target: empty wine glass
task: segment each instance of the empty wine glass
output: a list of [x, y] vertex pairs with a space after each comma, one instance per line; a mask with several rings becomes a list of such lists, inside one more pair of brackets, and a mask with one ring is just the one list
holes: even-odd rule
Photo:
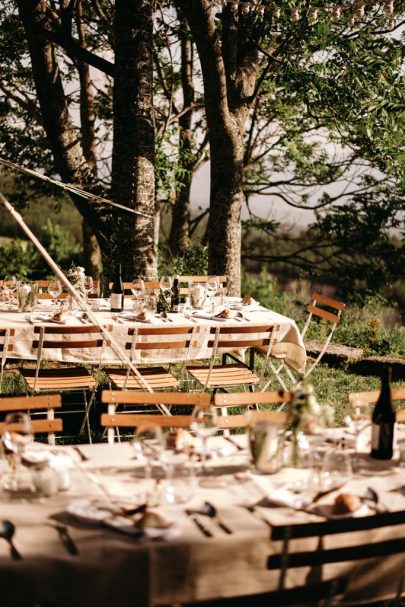
[[217, 423], [218, 422], [216, 409], [212, 406], [205, 408], [196, 407], [193, 411], [190, 428], [201, 441], [201, 470], [203, 478], [199, 481], [201, 486], [212, 487], [219, 487], [224, 485], [221, 479], [217, 476], [210, 475], [206, 464], [207, 460], [211, 455], [211, 451], [208, 446], [208, 439], [216, 435], [218, 430]]
[[348, 482], [352, 479], [352, 467], [349, 453], [340, 447], [335, 447], [326, 452], [321, 472], [322, 476], [322, 484], [325, 489], [336, 487], [336, 488], [340, 487]]
[[369, 402], [360, 396], [358, 396], [351, 401], [347, 406], [345, 410], [344, 423], [350, 433], [355, 436], [354, 448], [355, 456], [356, 461], [358, 454], [367, 452], [368, 453], [370, 449], [371, 437], [371, 407]]
[[149, 424], [147, 425], [139, 426], [133, 439], [131, 445], [135, 453], [135, 458], [144, 468], [144, 476], [149, 485], [145, 492], [145, 500], [152, 505], [151, 501], [157, 499], [157, 492], [159, 481], [158, 479], [151, 483], [153, 476], [152, 472], [154, 464], [158, 463], [163, 449], [163, 437], [161, 427]]
[[88, 299], [89, 295], [93, 290], [94, 286], [94, 282], [92, 277], [90, 276], [85, 276], [83, 284], [83, 289], [85, 293], [86, 303], [88, 303]]
[[56, 306], [57, 298], [61, 295], [62, 291], [62, 287], [61, 282], [57, 279], [53, 279], [49, 281], [47, 290], [48, 292], [51, 296], [52, 297], [54, 306]]
[[145, 286], [143, 278], [135, 278], [131, 284], [132, 300], [134, 314], [137, 315], [143, 310], [144, 304], [145, 290]]
[[5, 451], [9, 459], [11, 467], [11, 472], [8, 489], [13, 490], [19, 490], [18, 472], [24, 451], [27, 445], [31, 442], [33, 437], [32, 430], [31, 421], [29, 417], [26, 413], [18, 412], [9, 413], [5, 418], [3, 430], [2, 441]]
[[211, 306], [213, 310], [214, 304], [214, 298], [219, 288], [219, 280], [218, 276], [209, 276], [207, 280], [206, 286], [208, 295], [211, 301]]

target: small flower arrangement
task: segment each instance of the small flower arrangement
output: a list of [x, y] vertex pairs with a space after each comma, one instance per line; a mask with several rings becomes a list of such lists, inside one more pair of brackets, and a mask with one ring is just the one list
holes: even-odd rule
[[288, 412], [288, 423], [294, 434], [301, 431], [310, 434], [316, 434], [320, 432], [321, 428], [326, 427], [332, 424], [334, 415], [333, 409], [328, 405], [320, 405], [317, 400], [313, 386], [309, 384], [301, 384], [293, 390], [293, 398], [290, 404]]
[[67, 273], [67, 277], [72, 284], [81, 294], [85, 294], [85, 268], [80, 266], [76, 266], [72, 264]]

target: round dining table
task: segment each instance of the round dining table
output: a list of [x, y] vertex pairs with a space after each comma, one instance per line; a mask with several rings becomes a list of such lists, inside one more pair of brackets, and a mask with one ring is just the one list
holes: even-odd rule
[[[296, 489], [308, 490], [312, 470], [284, 468], [272, 475], [258, 474], [249, 466], [246, 435], [237, 435], [238, 448], [223, 437], [210, 438], [210, 473], [224, 481], [215, 486], [204, 484], [199, 461], [194, 461], [196, 477], [190, 479], [189, 495], [182, 494], [183, 503], [173, 503], [163, 465], [155, 468], [156, 478], [144, 478], [144, 468], [136, 458], [131, 443], [58, 446], [52, 447], [34, 443], [29, 450], [31, 463], [46, 460], [54, 471], [66, 470], [70, 481], [57, 493], [48, 496], [43, 485], [36, 493], [29, 485], [18, 492], [2, 490], [0, 494], [0, 521], [9, 520], [15, 525], [14, 543], [22, 560], [13, 559], [7, 540], [0, 538], [0, 604], [4, 607], [93, 607], [148, 607], [266, 592], [277, 589], [281, 572], [266, 568], [267, 558], [281, 553], [283, 543], [272, 539], [272, 528], [281, 524], [311, 523], [327, 520], [329, 506], [340, 491], [362, 496], [370, 486], [379, 496], [379, 509], [390, 512], [405, 510], [404, 482], [405, 475], [397, 460], [379, 463], [365, 455], [357, 463], [352, 479], [319, 500], [317, 511], [276, 500], [280, 490]], [[329, 564], [315, 570], [306, 567], [287, 570], [285, 588], [309, 584], [315, 573], [325, 579], [343, 575], [349, 577], [349, 584], [342, 604], [362, 604], [394, 596], [404, 569], [404, 553], [385, 557]], [[322, 542], [334, 548], [365, 542], [372, 546], [374, 542], [403, 537], [405, 546], [405, 524], [322, 538]], [[138, 530], [146, 495], [148, 500], [148, 510], [169, 526], [163, 528]], [[295, 540], [293, 546], [316, 552], [319, 548], [319, 537]], [[201, 510], [206, 502], [216, 507], [217, 518], [211, 518]], [[134, 508], [136, 513], [124, 515], [127, 509]], [[377, 511], [371, 508], [365, 514], [370, 516]], [[2, 480], [6, 474], [2, 460]], [[324, 443], [323, 448], [331, 448], [331, 443]]]

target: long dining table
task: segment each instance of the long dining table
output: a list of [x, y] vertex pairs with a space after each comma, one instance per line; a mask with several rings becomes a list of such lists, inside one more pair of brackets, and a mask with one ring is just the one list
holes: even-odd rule
[[[192, 350], [189, 358], [197, 360], [209, 357], [210, 353], [206, 346], [208, 333], [211, 327], [220, 325], [241, 327], [268, 324], [278, 325], [274, 336], [275, 340], [272, 349], [272, 356], [284, 359], [287, 365], [300, 372], [304, 372], [306, 360], [305, 346], [298, 327], [293, 319], [268, 309], [256, 302], [247, 306], [241, 306], [240, 310], [231, 310], [231, 318], [216, 318], [205, 311], [190, 310], [180, 313], [169, 313], [164, 317], [157, 314], [150, 314], [146, 323], [137, 322], [131, 314], [131, 300], [126, 299], [126, 308], [123, 314], [111, 313], [108, 300], [91, 300], [91, 311], [100, 323], [112, 328], [111, 336], [123, 347], [128, 337], [128, 327], [163, 326], [193, 326], [197, 330]], [[41, 300], [37, 308], [29, 313], [19, 312], [14, 308], [10, 310], [4, 305], [0, 307], [0, 329], [11, 329], [13, 333], [7, 355], [11, 359], [33, 360], [37, 356], [32, 346], [34, 339], [34, 330], [35, 326], [52, 324], [52, 308], [47, 300]], [[83, 349], [70, 351], [57, 349], [46, 353], [47, 357], [60, 362], [99, 363], [98, 359], [94, 361], [94, 351]], [[163, 350], [141, 351], [141, 362], [176, 362], [175, 352]], [[80, 310], [71, 313], [67, 312], [62, 326], [83, 326], [89, 322]], [[113, 364], [122, 362], [108, 345], [104, 350], [103, 360], [104, 364]], [[230, 298], [230, 302], [234, 303], [239, 298]]]
[[[277, 589], [279, 572], [266, 570], [267, 557], [281, 552], [281, 542], [271, 540], [271, 525], [322, 521], [324, 515], [277, 505], [270, 499], [279, 488], [298, 484], [309, 477], [306, 470], [284, 468], [273, 475], [259, 475], [249, 469], [246, 435], [239, 435], [239, 450], [222, 437], [210, 438], [214, 458], [209, 463], [225, 484], [219, 487], [200, 486], [201, 476], [191, 483], [186, 503], [168, 503], [165, 498], [168, 480], [157, 481], [144, 478], [142, 465], [136, 461], [130, 443], [50, 447], [34, 443], [30, 450], [35, 462], [46, 457], [55, 470], [67, 469], [70, 481], [55, 495], [40, 493], [11, 493], [3, 489], [0, 493], [0, 520], [11, 520], [15, 526], [14, 544], [23, 559], [13, 560], [6, 540], [0, 538], [0, 604], [4, 607], [93, 607], [147, 607], [264, 592]], [[324, 565], [321, 572], [324, 579], [347, 575], [350, 582], [342, 604], [365, 604], [394, 596], [404, 570], [404, 553], [381, 558]], [[397, 460], [378, 463], [364, 456], [353, 477], [345, 486], [324, 497], [320, 503], [331, 504], [339, 490], [362, 496], [369, 486], [378, 493], [380, 507], [388, 511], [405, 510], [404, 482], [405, 475]], [[155, 483], [155, 503], [150, 509], [170, 522], [170, 526], [159, 534], [138, 533], [133, 522], [116, 512], [122, 505], [135, 506], [142, 503], [151, 483]], [[382, 528], [357, 533], [356, 541], [369, 542], [405, 537], [405, 524], [390, 528]], [[216, 520], [202, 514], [197, 516], [199, 526], [185, 509], [200, 509], [205, 501], [213, 503], [228, 532]], [[286, 588], [306, 584], [311, 573], [307, 568], [293, 569], [287, 574]], [[333, 547], [348, 546], [353, 542], [352, 533], [323, 539]], [[297, 540], [307, 550], [317, 550], [318, 538]], [[260, 504], [251, 513], [245, 506]]]

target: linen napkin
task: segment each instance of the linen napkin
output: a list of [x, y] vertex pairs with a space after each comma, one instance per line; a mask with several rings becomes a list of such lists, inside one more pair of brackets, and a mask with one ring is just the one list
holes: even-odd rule
[[151, 313], [147, 312], [142, 312], [136, 315], [135, 313], [131, 312], [122, 312], [113, 316], [115, 318], [119, 321], [139, 322], [151, 324], [158, 324], [159, 320], [152, 315]]
[[211, 320], [222, 321], [231, 320], [234, 316], [234, 312], [228, 308], [224, 306], [216, 306], [213, 312], [209, 312], [205, 310], [198, 311], [191, 314], [191, 316], [204, 319]]
[[70, 324], [75, 324], [75, 318], [67, 316], [62, 319], [54, 318], [54, 314], [38, 314], [32, 315], [32, 314], [26, 317], [28, 321], [32, 324], [51, 323], [63, 325]]

